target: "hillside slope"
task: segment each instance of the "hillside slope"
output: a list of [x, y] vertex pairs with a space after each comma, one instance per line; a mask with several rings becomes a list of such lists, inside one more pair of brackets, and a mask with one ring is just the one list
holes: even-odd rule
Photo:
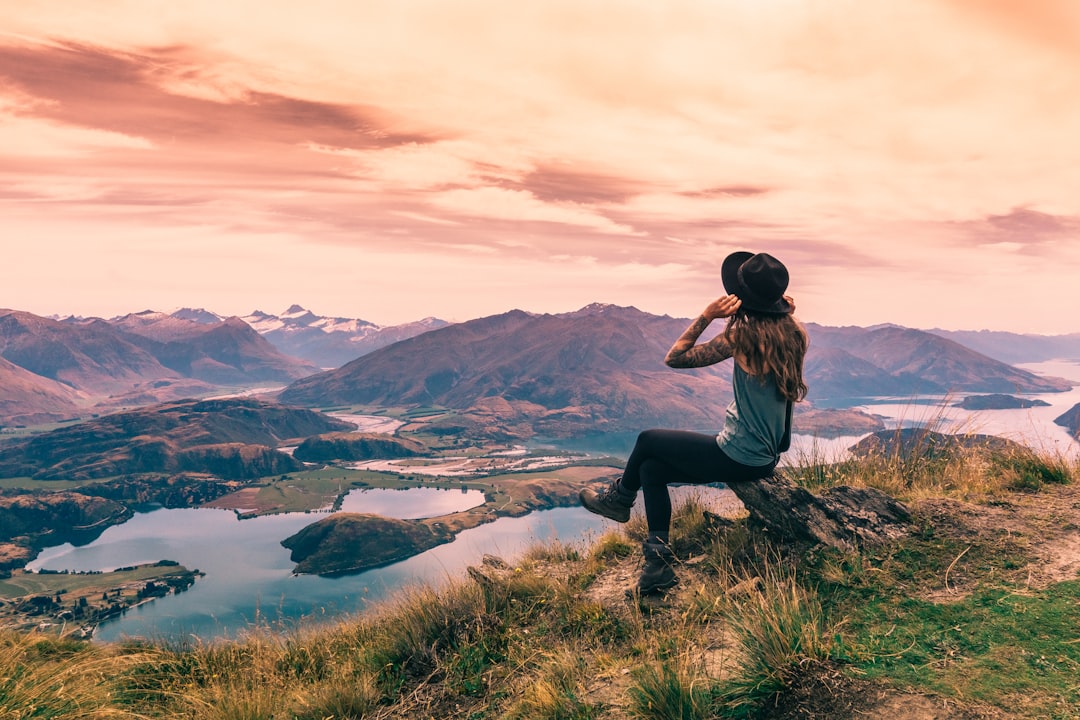
[[13, 310], [0, 310], [0, 356], [33, 373], [89, 393], [102, 395], [130, 391], [134, 386], [158, 380], [179, 378], [181, 374], [163, 366], [153, 355], [124, 337], [120, 331], [103, 322], [83, 325], [76, 325]]
[[0, 477], [30, 476], [41, 479], [76, 479], [99, 478], [129, 473], [173, 473], [183, 471], [205, 472], [229, 479], [250, 478], [299, 469], [300, 463], [289, 456], [272, 450], [283, 441], [354, 428], [351, 424], [314, 412], [251, 399], [206, 400], [185, 400], [101, 417], [0, 446]]
[[[932, 494], [918, 477], [885, 478], [869, 460], [845, 468], [871, 484], [878, 478], [905, 487], [913, 518], [910, 534], [886, 546], [843, 553], [781, 546], [746, 524], [722, 492], [678, 505], [670, 537], [680, 583], [663, 597], [641, 598], [624, 593], [640, 571], [645, 522], [637, 517], [584, 545], [539, 544], [516, 557], [483, 556], [462, 575], [433, 586], [411, 588], [360, 615], [282, 632], [264, 626], [236, 641], [175, 643], [136, 653], [130, 645], [60, 644], [34, 636], [1, 635], [0, 676], [20, 677], [0, 699], [0, 711], [30, 696], [44, 710], [60, 717], [76, 697], [79, 710], [111, 710], [155, 717], [202, 718], [209, 706], [227, 717], [512, 720], [684, 718], [768, 718], [772, 720], [1072, 720], [1080, 703], [1078, 625], [1080, 618], [1080, 491], [1072, 483], [1076, 468], [1043, 485], [1020, 488], [1007, 475], [971, 477], [972, 484], [950, 489], [951, 494], [976, 493], [966, 500]], [[319, 524], [289, 543], [300, 546], [328, 528]], [[995, 456], [991, 467], [1011, 462], [1008, 454]], [[1046, 458], [1026, 458], [1046, 469]]]
[[820, 349], [838, 349], [867, 362], [898, 379], [908, 379], [909, 394], [929, 394], [943, 392], [1035, 393], [1064, 391], [1071, 387], [1071, 383], [1060, 379], [1038, 376], [986, 356], [948, 339], [923, 331], [893, 326], [873, 328], [831, 328], [811, 323], [807, 325], [813, 353]]
[[[585, 432], [629, 431], [660, 425], [712, 431], [720, 425], [730, 394], [730, 365], [675, 371], [662, 364], [663, 356], [690, 321], [611, 306], [590, 306], [572, 314], [536, 315], [516, 311], [442, 328], [371, 353], [336, 370], [313, 375], [289, 386], [281, 395], [283, 401], [315, 407], [348, 404], [388, 406], [442, 406], [482, 417], [494, 413], [503, 428], [521, 422], [544, 435], [567, 436]], [[943, 394], [952, 391], [993, 392], [1054, 392], [1072, 387], [1064, 380], [1041, 377], [988, 358], [948, 340], [924, 332], [897, 328], [831, 328], [808, 324], [811, 343], [805, 369], [811, 399], [863, 397], [873, 395]]]
[[77, 413], [82, 396], [71, 387], [30, 372], [0, 357], [0, 425], [36, 424], [70, 418]]
[[212, 324], [186, 320], [161, 313], [144, 312], [110, 320], [109, 324], [125, 331], [133, 342], [147, 350], [165, 366], [185, 376], [220, 385], [245, 384], [256, 382], [289, 382], [313, 373], [318, 369], [315, 365], [284, 354], [240, 318], [231, 317]]
[[536, 315], [515, 311], [441, 328], [374, 352], [337, 369], [295, 382], [281, 394], [282, 401], [310, 406], [350, 403], [392, 406], [409, 405], [437, 405], [465, 411], [496, 397], [547, 416], [549, 429], [557, 433], [640, 428], [644, 424], [671, 424], [707, 428], [716, 425], [730, 396], [727, 366], [675, 372], [661, 362], [672, 340], [685, 329], [685, 321], [649, 315], [632, 308], [597, 306], [566, 315]]

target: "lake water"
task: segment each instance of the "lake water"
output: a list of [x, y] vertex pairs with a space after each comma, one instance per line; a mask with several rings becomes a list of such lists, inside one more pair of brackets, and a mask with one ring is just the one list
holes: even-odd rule
[[466, 510], [483, 504], [486, 500], [482, 491], [465, 489], [454, 490], [423, 487], [417, 488], [387, 489], [380, 488], [351, 490], [343, 499], [340, 511], [373, 514], [402, 519], [417, 519], [433, 517]]
[[[928, 426], [941, 432], [960, 432], [996, 435], [1017, 441], [1035, 449], [1074, 458], [1080, 455], [1080, 444], [1062, 427], [1052, 422], [1080, 402], [1080, 361], [1056, 360], [1036, 363], [1020, 364], [1016, 366], [1038, 375], [1061, 377], [1077, 382], [1077, 386], [1067, 392], [1015, 395], [1025, 399], [1037, 399], [1047, 402], [1049, 406], [1003, 410], [967, 410], [951, 406], [969, 395], [979, 395], [983, 393], [958, 393], [947, 396], [927, 396], [916, 398], [883, 398], [853, 406], [868, 413], [882, 416], [888, 429], [915, 426]], [[791, 451], [785, 457], [788, 462], [798, 462], [802, 457], [838, 460], [850, 454], [846, 450], [863, 436], [848, 436], [830, 439], [794, 434]]]
[[579, 508], [555, 508], [516, 518], [504, 518], [460, 533], [455, 540], [398, 563], [347, 577], [292, 576], [293, 563], [280, 541], [316, 520], [316, 516], [296, 512], [241, 520], [231, 511], [208, 509], [161, 509], [138, 514], [126, 523], [107, 529], [97, 540], [81, 548], [66, 544], [44, 550], [29, 567], [34, 569], [109, 570], [121, 566], [170, 559], [206, 573], [189, 591], [134, 607], [121, 617], [100, 625], [94, 638], [106, 641], [138, 636], [160, 638], [232, 636], [258, 622], [293, 625], [305, 618], [315, 619], [360, 611], [408, 583], [435, 582], [461, 576], [466, 566], [479, 563], [485, 552], [511, 559], [538, 540], [584, 541], [612, 523]]

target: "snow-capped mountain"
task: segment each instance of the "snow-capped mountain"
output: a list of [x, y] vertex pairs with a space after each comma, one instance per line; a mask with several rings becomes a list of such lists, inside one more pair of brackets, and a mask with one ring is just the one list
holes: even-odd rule
[[325, 368], [335, 368], [382, 347], [448, 325], [446, 321], [430, 318], [395, 326], [380, 326], [362, 319], [320, 316], [300, 306], [294, 304], [278, 316], [257, 310], [242, 319], [284, 353], [307, 360]]

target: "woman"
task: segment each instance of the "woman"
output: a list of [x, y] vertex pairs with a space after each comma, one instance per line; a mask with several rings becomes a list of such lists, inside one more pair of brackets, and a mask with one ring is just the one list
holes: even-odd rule
[[[672, 368], [704, 367], [734, 357], [732, 381], [734, 400], [728, 407], [723, 429], [716, 435], [661, 429], [646, 430], [639, 435], [621, 478], [600, 494], [588, 488], [580, 492], [581, 503], [590, 511], [620, 522], [627, 522], [639, 489], [643, 492], [649, 534], [643, 544], [645, 564], [636, 588], [641, 595], [663, 592], [678, 583], [668, 542], [671, 511], [668, 484], [677, 483], [749, 482], [770, 475], [790, 440], [791, 404], [803, 400], [808, 390], [803, 379], [803, 362], [808, 342], [806, 332], [793, 317], [794, 301], [784, 294], [790, 281], [786, 267], [772, 255], [737, 252], [727, 256], [720, 271], [727, 295], [712, 302], [671, 347], [664, 362]], [[730, 318], [724, 332], [708, 342], [697, 344], [698, 338], [714, 319]]]

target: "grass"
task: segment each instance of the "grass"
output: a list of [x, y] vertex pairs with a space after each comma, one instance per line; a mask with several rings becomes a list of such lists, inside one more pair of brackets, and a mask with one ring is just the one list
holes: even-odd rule
[[92, 485], [112, 481], [117, 477], [88, 479], [84, 480], [39, 480], [28, 477], [15, 477], [13, 478], [0, 478], [0, 489], [42, 490], [53, 491], [72, 490]]
[[154, 652], [127, 653], [114, 650], [90, 650], [81, 644], [32, 634], [22, 635], [3, 633], [0, 637], [0, 717], [15, 720], [69, 720], [109, 718], [137, 718], [138, 714], [122, 707], [127, 704], [122, 677], [135, 669], [155, 662]]
[[[582, 548], [554, 542], [535, 546], [507, 567], [483, 565], [475, 576], [401, 591], [393, 601], [357, 617], [283, 631], [254, 626], [239, 640], [169, 644], [87, 645], [0, 632], [0, 704], [0, 717], [117, 717], [309, 720], [332, 718], [429, 718], [590, 720], [608, 718], [767, 718], [826, 669], [833, 685], [816, 700], [822, 713], [848, 688], [871, 682], [877, 689], [935, 694], [955, 704], [980, 703], [1012, 718], [1075, 718], [1080, 698], [1080, 579], [1034, 587], [1028, 580], [1033, 538], [992, 528], [968, 535], [938, 516], [916, 513], [914, 532], [904, 541], [852, 554], [826, 550], [794, 554], [775, 548], [743, 523], [720, 525], [693, 496], [677, 507], [671, 545], [682, 560], [680, 587], [662, 601], [626, 601], [621, 587], [636, 571], [644, 525], [637, 517]], [[867, 458], [849, 464], [796, 468], [795, 475], [816, 487], [842, 481], [901, 489], [909, 499], [940, 496], [1002, 504], [1056, 492], [1078, 474], [1075, 464], [1053, 456], [1004, 453], [975, 448], [972, 457], [924, 456], [920, 462]], [[45, 710], [15, 716], [10, 699]]]
[[785, 474], [795, 482], [813, 490], [840, 485], [874, 487], [902, 500], [942, 497], [979, 501], [1008, 492], [1031, 490], [1036, 491], [1046, 484], [1067, 484], [1075, 473], [1075, 463], [1057, 453], [1040, 452], [1018, 444], [1003, 444], [995, 438], [970, 433], [942, 436], [932, 423], [922, 428], [895, 431], [887, 446], [869, 452], [866, 456], [833, 460], [814, 453], [803, 454], [785, 468]]

